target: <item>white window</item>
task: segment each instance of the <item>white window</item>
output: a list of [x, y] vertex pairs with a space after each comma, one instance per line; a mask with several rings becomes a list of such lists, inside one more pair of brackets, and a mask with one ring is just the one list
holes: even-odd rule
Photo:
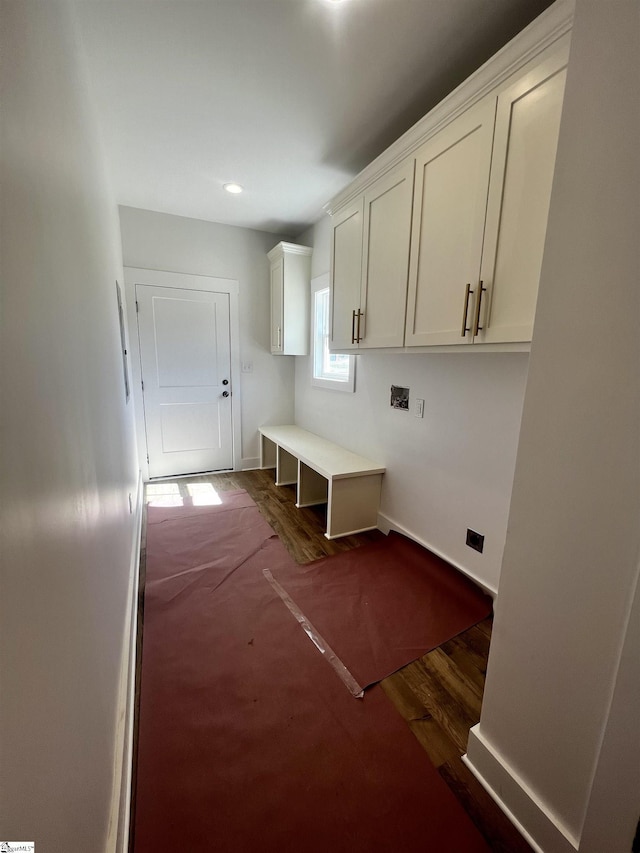
[[328, 274], [315, 278], [312, 283], [312, 386], [350, 392], [354, 392], [355, 382], [355, 357], [347, 354], [333, 354], [329, 352], [330, 322], [330, 292], [328, 282]]

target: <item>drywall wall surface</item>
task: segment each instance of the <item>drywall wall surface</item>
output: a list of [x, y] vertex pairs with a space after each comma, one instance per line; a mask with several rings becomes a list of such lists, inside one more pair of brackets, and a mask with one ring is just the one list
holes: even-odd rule
[[600, 853], [604, 850], [619, 850], [625, 853], [632, 849], [631, 840], [636, 833], [640, 800], [640, 728], [637, 724], [640, 706], [640, 669], [638, 663], [638, 651], [640, 647], [640, 585], [636, 579], [635, 592], [630, 603], [629, 618], [616, 678], [616, 682], [581, 837], [580, 853]]
[[[607, 720], [636, 578], [640, 540], [640, 408], [639, 379], [640, 159], [639, 149], [640, 9], [636, 2], [601, 3], [577, 0], [576, 11], [539, 298], [500, 590], [479, 732], [574, 840], [580, 839]], [[636, 699], [626, 710], [628, 724], [636, 733], [640, 714]], [[615, 812], [608, 815], [611, 824], [638, 820]], [[627, 846], [605, 846], [609, 853], [630, 849], [632, 831]], [[628, 784], [622, 767], [618, 785]]]
[[[259, 456], [258, 427], [262, 424], [292, 423], [294, 408], [294, 362], [291, 356], [271, 356], [270, 349], [270, 270], [267, 254], [284, 236], [270, 233], [121, 206], [120, 213], [124, 265], [128, 266], [226, 278], [240, 281], [240, 356], [245, 368], [241, 376], [242, 412], [242, 458], [256, 463]], [[247, 363], [251, 366], [250, 372], [246, 372]]]
[[329, 272], [331, 243], [331, 219], [328, 215], [324, 215], [309, 229], [298, 237], [298, 242], [304, 245], [308, 245], [313, 247], [312, 262], [312, 268], [311, 273], [313, 278], [325, 273]]
[[130, 403], [126, 405], [115, 284], [122, 272], [117, 210], [105, 178], [90, 99], [70, 13], [64, 4], [22, 1], [0, 3], [2, 43], [2, 133], [1, 256], [2, 260], [1, 399], [0, 737], [0, 837], [35, 841], [38, 853], [61, 853], [72, 849], [98, 853], [105, 849], [114, 777], [116, 711], [134, 532], [128, 494], [135, 502], [138, 471]]
[[[497, 590], [506, 529], [528, 360], [527, 353], [480, 353], [389, 354], [366, 352], [357, 356], [355, 394], [311, 387], [311, 358], [296, 358], [296, 423], [360, 453], [380, 461], [387, 469], [383, 479], [381, 512], [395, 523], [454, 562], [491, 589]], [[300, 236], [299, 241], [314, 246], [313, 276], [329, 271], [329, 217], [324, 217], [315, 227]], [[410, 387], [410, 411], [390, 407], [390, 385]], [[467, 527], [486, 535], [482, 555], [465, 545]], [[414, 417], [415, 399], [425, 400], [424, 418]]]

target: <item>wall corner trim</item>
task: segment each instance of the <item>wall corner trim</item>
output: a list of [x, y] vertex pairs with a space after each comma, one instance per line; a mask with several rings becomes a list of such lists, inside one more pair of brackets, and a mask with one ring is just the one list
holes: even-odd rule
[[105, 849], [106, 853], [126, 853], [129, 847], [129, 835], [132, 783], [137, 641], [138, 619], [139, 572], [142, 529], [144, 487], [140, 470], [138, 476], [131, 554], [122, 651], [116, 722], [112, 796], [109, 824]]
[[575, 853], [579, 848], [579, 841], [562, 822], [525, 782], [508, 762], [483, 734], [480, 722], [470, 730], [467, 752], [462, 759], [493, 799], [537, 853]]

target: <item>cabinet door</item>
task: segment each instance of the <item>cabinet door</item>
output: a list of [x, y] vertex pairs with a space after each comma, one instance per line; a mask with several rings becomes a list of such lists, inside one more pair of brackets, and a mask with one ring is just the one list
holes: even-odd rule
[[[468, 110], [423, 145], [417, 152], [405, 346], [471, 343], [470, 329], [479, 279], [495, 117], [496, 98], [489, 98]], [[465, 298], [469, 284], [470, 298]]]
[[360, 305], [362, 311], [359, 348], [403, 346], [404, 334], [414, 176], [414, 161], [412, 157], [402, 168], [382, 177], [365, 193], [364, 202], [363, 271]]
[[283, 353], [284, 302], [284, 259], [280, 258], [271, 264], [271, 350], [272, 354]]
[[331, 264], [331, 350], [340, 351], [356, 349], [358, 345], [354, 339], [354, 313], [360, 309], [360, 297], [362, 261], [363, 211], [363, 198], [337, 213], [332, 219]]
[[486, 289], [479, 324], [482, 328], [475, 340], [485, 343], [531, 341], [544, 246], [566, 73], [567, 51], [562, 52], [519, 79], [499, 96], [481, 278]]

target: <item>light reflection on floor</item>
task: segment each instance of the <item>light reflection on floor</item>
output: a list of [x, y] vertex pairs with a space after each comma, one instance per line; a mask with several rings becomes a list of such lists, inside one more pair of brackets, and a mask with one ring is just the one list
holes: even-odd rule
[[147, 484], [145, 492], [146, 501], [149, 506], [163, 507], [180, 506], [201, 506], [220, 505], [222, 501], [218, 493], [211, 483], [197, 482], [190, 483], [183, 481], [164, 481]]

